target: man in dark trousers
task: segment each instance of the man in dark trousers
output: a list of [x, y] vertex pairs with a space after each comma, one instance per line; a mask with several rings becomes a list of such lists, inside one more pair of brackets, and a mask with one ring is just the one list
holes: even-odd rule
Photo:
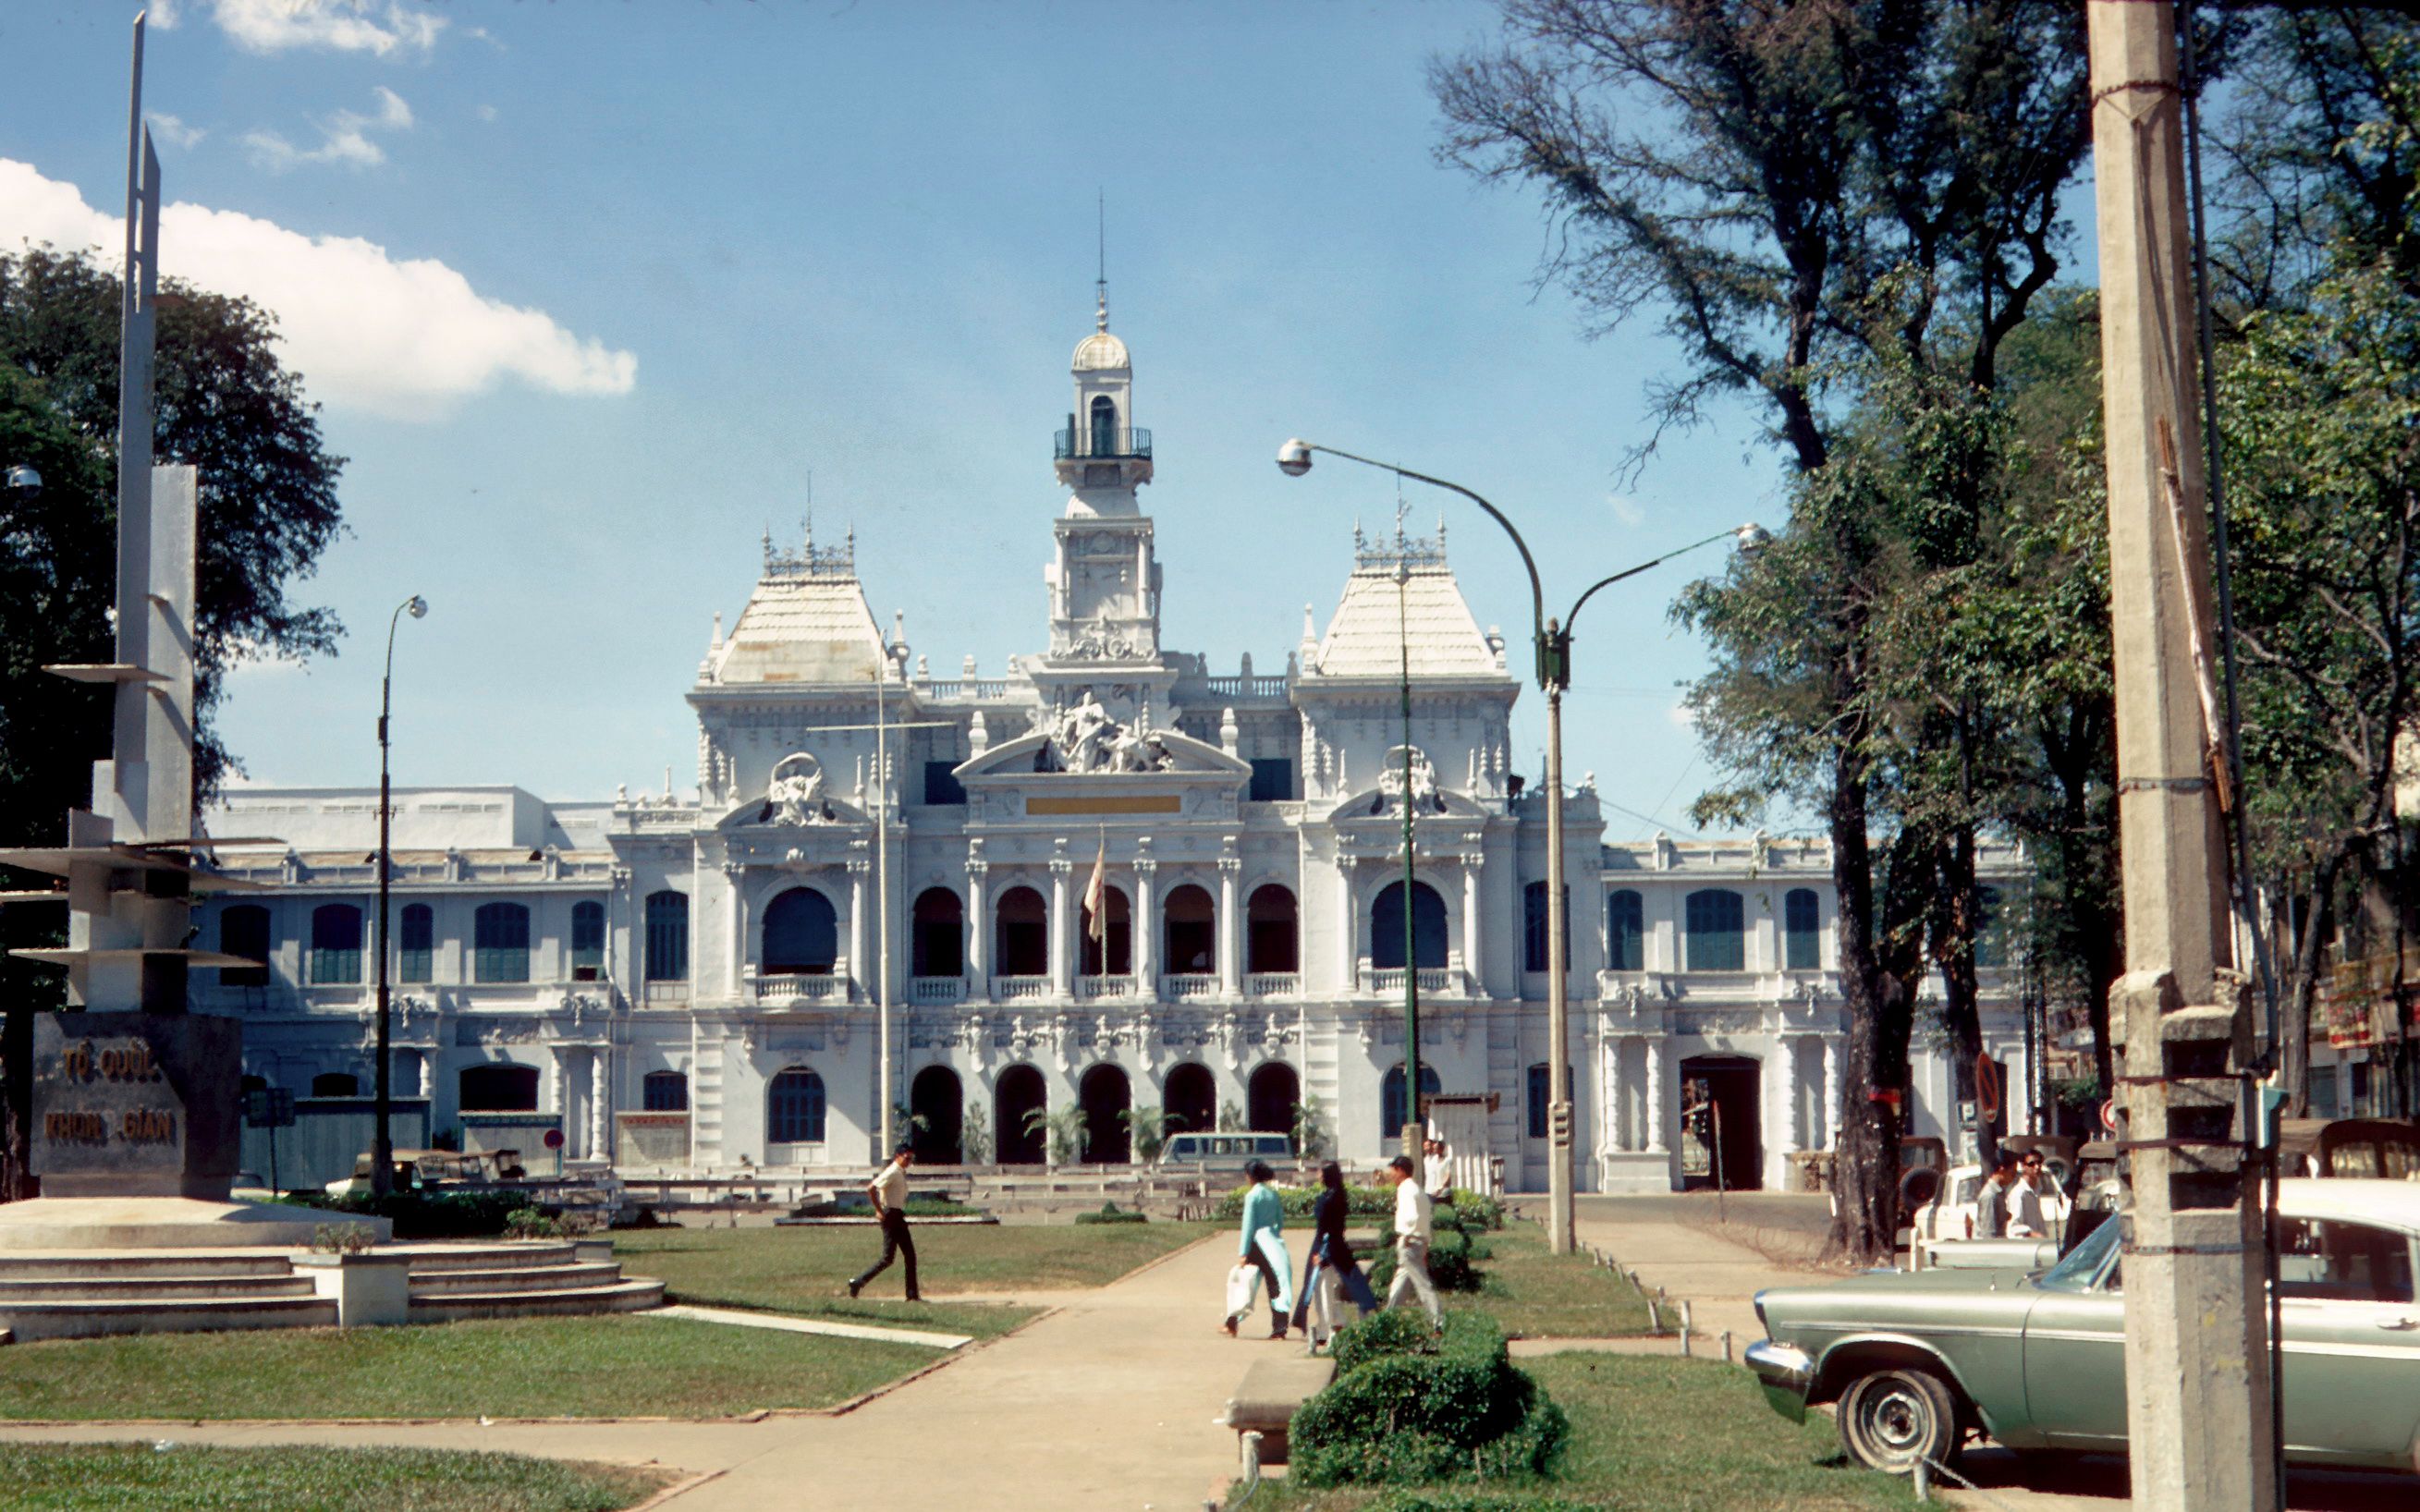
[[904, 1211], [908, 1196], [908, 1171], [914, 1162], [912, 1147], [904, 1143], [897, 1149], [892, 1161], [868, 1183], [867, 1190], [876, 1211], [884, 1243], [879, 1260], [847, 1284], [848, 1295], [854, 1300], [867, 1284], [892, 1264], [895, 1256], [905, 1258], [906, 1301], [921, 1302], [916, 1252]]

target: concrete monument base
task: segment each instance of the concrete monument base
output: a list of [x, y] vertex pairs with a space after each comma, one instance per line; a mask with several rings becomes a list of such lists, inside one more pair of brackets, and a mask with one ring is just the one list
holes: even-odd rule
[[322, 1227], [363, 1229], [377, 1243], [392, 1241], [391, 1221], [279, 1204], [150, 1196], [121, 1197], [45, 1197], [0, 1205], [0, 1252], [242, 1248], [259, 1246], [306, 1250]]

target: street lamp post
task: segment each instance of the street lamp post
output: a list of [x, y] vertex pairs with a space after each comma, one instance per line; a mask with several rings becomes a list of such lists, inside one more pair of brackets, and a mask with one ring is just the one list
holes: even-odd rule
[[405, 612], [418, 620], [427, 613], [427, 600], [414, 594], [391, 613], [377, 733], [380, 753], [380, 781], [379, 812], [377, 955], [375, 972], [376, 1029], [375, 1102], [371, 1180], [373, 1196], [383, 1197], [392, 1190], [393, 1156], [391, 1126], [391, 1019], [389, 977], [391, 850], [391, 791], [389, 750], [393, 651], [396, 627]]
[[1674, 557], [1727, 538], [1736, 540], [1743, 549], [1756, 549], [1768, 536], [1753, 524], [1721, 532], [1597, 581], [1583, 593], [1561, 622], [1544, 616], [1543, 582], [1527, 544], [1512, 522], [1487, 500], [1466, 486], [1401, 467], [1296, 439], [1281, 446], [1277, 463], [1290, 477], [1307, 474], [1314, 453], [1324, 453], [1457, 493], [1477, 504], [1506, 532], [1519, 553], [1532, 591], [1536, 678], [1547, 700], [1546, 803], [1548, 859], [1546, 970], [1548, 992], [1550, 1246], [1555, 1254], [1568, 1254], [1576, 1246], [1574, 1198], [1575, 1180], [1570, 1076], [1568, 977], [1569, 928], [1565, 876], [1560, 695], [1569, 685], [1571, 622], [1599, 590], [1659, 565]]

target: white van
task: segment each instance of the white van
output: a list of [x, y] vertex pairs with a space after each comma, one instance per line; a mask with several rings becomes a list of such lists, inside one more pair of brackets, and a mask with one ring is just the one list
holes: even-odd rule
[[1273, 1165], [1291, 1165], [1295, 1159], [1288, 1135], [1276, 1133], [1179, 1133], [1169, 1135], [1158, 1159], [1159, 1166], [1240, 1171], [1254, 1161], [1264, 1161]]

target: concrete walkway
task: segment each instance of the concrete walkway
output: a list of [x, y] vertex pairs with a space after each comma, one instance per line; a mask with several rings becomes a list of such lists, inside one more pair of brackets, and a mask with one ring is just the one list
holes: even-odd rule
[[720, 1473], [665, 1504], [674, 1512], [748, 1512], [806, 1506], [897, 1512], [1057, 1512], [1067, 1508], [1195, 1510], [1234, 1469], [1234, 1436], [1212, 1423], [1251, 1361], [1299, 1344], [1232, 1339], [1216, 1328], [1234, 1240], [1222, 1233], [1104, 1288], [1060, 1295], [1060, 1310], [1011, 1336], [950, 1357], [947, 1365], [841, 1416], [772, 1416], [758, 1422], [337, 1426], [258, 1424], [0, 1427], [0, 1441], [169, 1440], [198, 1443], [405, 1444], [621, 1462], [658, 1462], [691, 1473]]
[[[1713, 1213], [1712, 1199], [1654, 1197], [1581, 1197], [1575, 1209], [1576, 1236], [1583, 1246], [1607, 1254], [1624, 1271], [1635, 1272], [1651, 1293], [1660, 1286], [1672, 1302], [1691, 1301], [1694, 1333], [1709, 1340], [1729, 1330], [1737, 1351], [1764, 1335], [1751, 1304], [1755, 1291], [1770, 1287], [1821, 1283], [1830, 1275], [1785, 1267], [1701, 1226]], [[1807, 1207], [1808, 1216], [1824, 1211], [1823, 1197], [1787, 1199]], [[1524, 1210], [1543, 1205], [1524, 1199]]]

